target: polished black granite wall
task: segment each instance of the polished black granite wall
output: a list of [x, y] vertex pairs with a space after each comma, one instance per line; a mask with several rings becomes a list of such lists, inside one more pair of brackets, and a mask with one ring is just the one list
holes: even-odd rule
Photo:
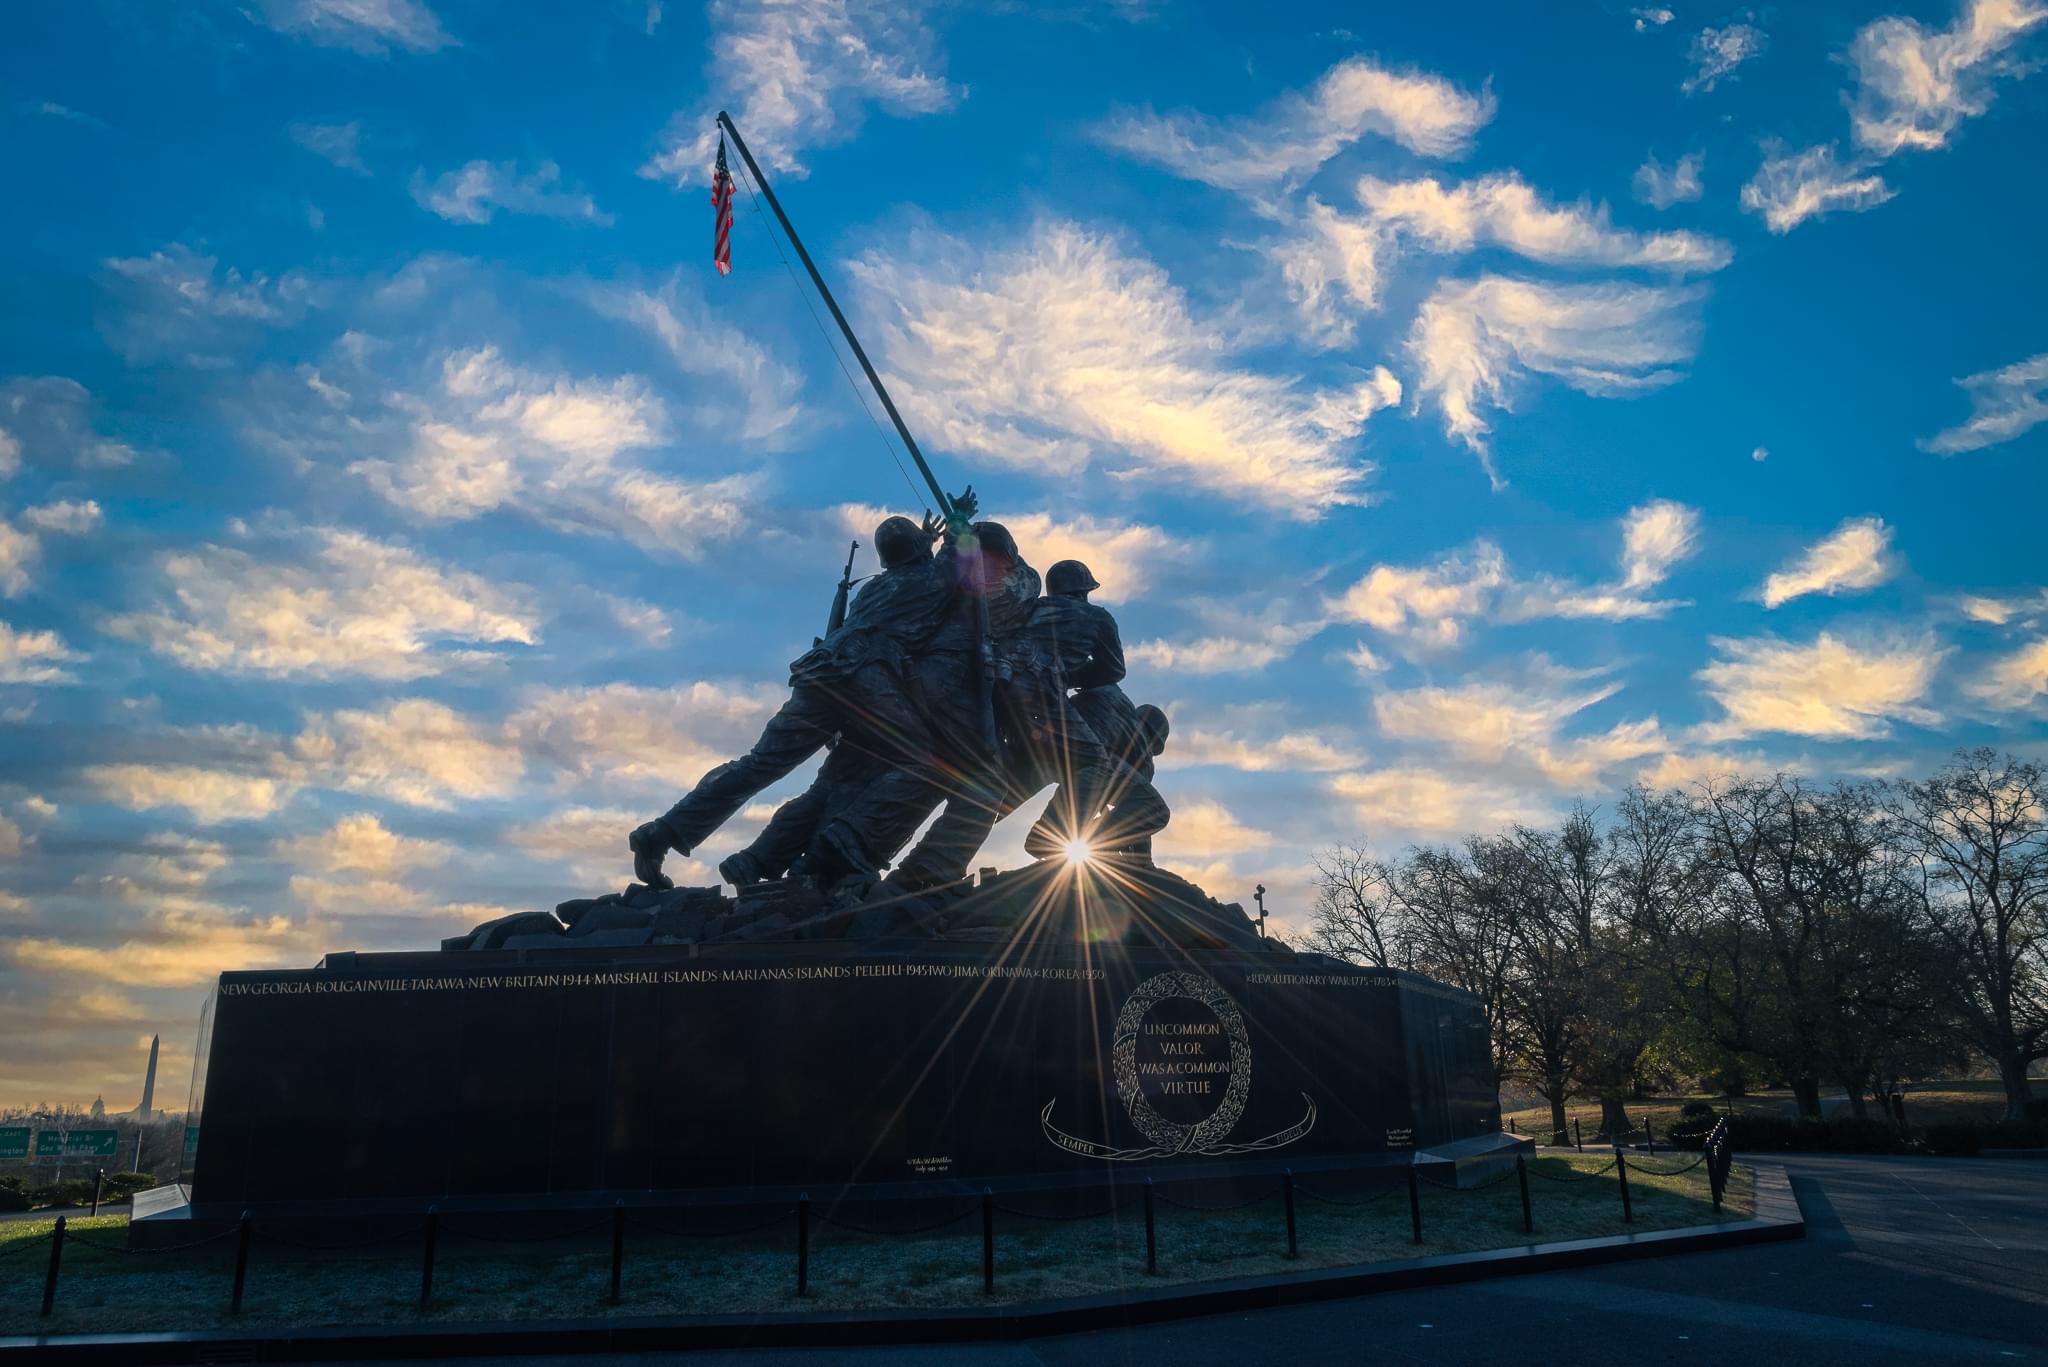
[[1417, 976], [1286, 954], [1056, 947], [1025, 953], [923, 942], [779, 944], [517, 953], [334, 955], [318, 970], [223, 974], [213, 1002], [193, 1178], [195, 1203], [563, 1196], [692, 1189], [1098, 1178], [1172, 1166], [1382, 1155], [1498, 1132], [1500, 1118], [1478, 1002]]

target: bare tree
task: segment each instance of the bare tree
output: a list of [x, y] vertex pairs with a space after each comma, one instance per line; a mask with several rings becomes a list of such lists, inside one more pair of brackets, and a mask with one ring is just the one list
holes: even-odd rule
[[1313, 855], [1317, 876], [1316, 895], [1307, 947], [1348, 961], [1379, 967], [1408, 967], [1402, 955], [1397, 912], [1390, 894], [1391, 871], [1359, 845], [1342, 843]]
[[2006, 1095], [2006, 1119], [2024, 1121], [2031, 1092], [2026, 1070], [2033, 1061], [2048, 1056], [2048, 809], [2048, 791], [2040, 765], [1983, 749], [1959, 753], [1940, 773], [1922, 783], [1905, 785], [1905, 813], [1920, 861], [1924, 902], [1932, 925], [1960, 971], [1962, 1016], [1971, 1040], [1997, 1064]]

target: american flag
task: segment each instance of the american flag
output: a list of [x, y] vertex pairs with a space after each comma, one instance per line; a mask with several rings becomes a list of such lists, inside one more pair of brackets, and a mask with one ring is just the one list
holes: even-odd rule
[[734, 185], [728, 170], [724, 137], [720, 137], [715, 166], [712, 202], [715, 209], [715, 231], [714, 264], [720, 276], [729, 274], [731, 268], [730, 235], [733, 219], [732, 200]]

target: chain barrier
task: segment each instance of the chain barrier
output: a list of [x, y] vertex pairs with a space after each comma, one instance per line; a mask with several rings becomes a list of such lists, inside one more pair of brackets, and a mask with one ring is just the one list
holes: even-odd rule
[[710, 1239], [732, 1237], [757, 1232], [788, 1221], [796, 1212], [797, 1207], [793, 1205], [758, 1223], [721, 1230], [701, 1231], [671, 1227], [637, 1212], [629, 1212], [630, 1219], [657, 1232], [683, 1238]]
[[1590, 1172], [1568, 1176], [1560, 1176], [1552, 1174], [1532, 1165], [1528, 1168], [1531, 1174], [1549, 1181], [1564, 1183], [1594, 1179], [1615, 1169], [1617, 1160], [1610, 1160], [1606, 1165]]
[[979, 1205], [938, 1221], [901, 1229], [870, 1228], [832, 1215], [817, 1213], [813, 1216], [818, 1222], [872, 1237], [907, 1237], [930, 1232], [957, 1224], [979, 1213]]
[[382, 1246], [412, 1245], [420, 1236], [420, 1229], [416, 1228], [399, 1235], [379, 1236], [363, 1240], [344, 1243], [320, 1242], [307, 1243], [286, 1238], [267, 1228], [262, 1231], [265, 1245], [275, 1245], [300, 1251], [331, 1252], [355, 1252]]
[[1158, 1201], [1171, 1207], [1185, 1211], [1201, 1213], [1225, 1213], [1232, 1212], [1275, 1199], [1272, 1194], [1260, 1194], [1236, 1203], [1212, 1206], [1179, 1201], [1160, 1191], [1155, 1193]]
[[1645, 1166], [1639, 1161], [1632, 1160], [1630, 1164], [1630, 1173], [1657, 1176], [1673, 1176], [1694, 1170], [1707, 1160], [1704, 1152], [1691, 1162], [1680, 1167], [1669, 1169], [1662, 1169]]
[[[20, 1242], [13, 1247], [0, 1251], [0, 1258], [5, 1258], [20, 1253], [33, 1250], [50, 1241], [55, 1236], [54, 1232], [48, 1233]], [[67, 1229], [67, 1237], [76, 1237], [69, 1234]]]
[[1050, 1222], [1070, 1222], [1102, 1218], [1125, 1209], [1139, 1200], [1139, 1196], [1133, 1196], [1115, 1202], [1099, 1210], [1079, 1213], [1062, 1213], [1034, 1211], [1009, 1206], [999, 1202], [993, 1207], [996, 1211], [1013, 1216]]
[[1349, 1208], [1360, 1208], [1374, 1203], [1389, 1195], [1406, 1189], [1404, 1181], [1391, 1184], [1372, 1194], [1357, 1200], [1347, 1200], [1323, 1194], [1297, 1181], [1295, 1189], [1300, 1194], [1327, 1205]]
[[455, 1237], [490, 1244], [503, 1245], [556, 1242], [589, 1234], [601, 1228], [609, 1228], [613, 1217], [608, 1213], [598, 1220], [591, 1223], [552, 1233], [501, 1236], [447, 1227], [444, 1232]]
[[138, 1248], [100, 1242], [74, 1229], [67, 1229], [66, 1242], [82, 1244], [100, 1251], [127, 1256], [144, 1256], [180, 1252], [207, 1246], [235, 1236], [239, 1230], [232, 1226], [204, 1238], [174, 1245]]

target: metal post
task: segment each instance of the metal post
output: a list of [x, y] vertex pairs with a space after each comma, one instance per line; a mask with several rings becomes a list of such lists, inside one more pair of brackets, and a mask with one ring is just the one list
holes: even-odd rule
[[1572, 1121], [1573, 1126], [1574, 1146], [1577, 1151], [1583, 1152], [1583, 1142], [1581, 1122], [1576, 1116]]
[[425, 1219], [419, 1304], [420, 1308], [426, 1309], [432, 1293], [438, 1236], [438, 1206], [429, 1206]]
[[1616, 1168], [1625, 1221], [1632, 1224], [1632, 1207], [1627, 1175], [1626, 1156], [1618, 1144], [1615, 1149]]
[[1646, 1117], [1644, 1123], [1644, 1128], [1648, 1152], [1651, 1157], [1655, 1157], [1655, 1146], [1654, 1133], [1651, 1120]]
[[1283, 1196], [1288, 1248], [1287, 1255], [1290, 1259], [1298, 1257], [1297, 1229], [1294, 1176], [1290, 1167], [1283, 1171]]
[[142, 1151], [146, 1125], [138, 1124], [135, 1152], [131, 1171], [139, 1173], [143, 1172], [142, 1163]]
[[616, 1201], [615, 1205], [612, 1232], [611, 1280], [610, 1289], [610, 1304], [615, 1305], [620, 1303], [626, 1213], [623, 1201]]
[[1533, 1233], [1533, 1222], [1527, 1171], [1525, 1159], [1521, 1153], [1516, 1154], [1516, 1164], [1525, 1233]]
[[1416, 1170], [1412, 1163], [1407, 1170], [1407, 1183], [1409, 1199], [1411, 1209], [1412, 1243], [1419, 1245], [1423, 1243], [1422, 1224], [1422, 1215], [1419, 1196], [1419, 1184]]
[[994, 1291], [994, 1205], [991, 1188], [984, 1187], [981, 1204], [982, 1226], [982, 1269], [985, 1295], [992, 1295]]
[[1515, 1135], [1519, 1134], [1517, 1122], [1513, 1117], [1510, 1117], [1509, 1122], [1510, 1133]]
[[57, 1216], [51, 1239], [51, 1246], [40, 1310], [41, 1316], [47, 1317], [53, 1313], [55, 1295], [60, 1272], [62, 1252], [67, 1230], [67, 1217]]
[[797, 1207], [798, 1224], [797, 1229], [798, 1244], [797, 1283], [796, 1294], [800, 1299], [807, 1296], [810, 1231], [810, 1197], [805, 1193], [800, 1195]]
[[231, 1299], [231, 1313], [241, 1313], [253, 1223], [251, 1213], [245, 1209], [240, 1218]]
[[1149, 1275], [1157, 1275], [1155, 1215], [1153, 1180], [1147, 1177], [1143, 1193], [1143, 1208], [1146, 1242], [1146, 1270]]
[[99, 1214], [99, 1208], [101, 1204], [106, 1173], [104, 1168], [97, 1168], [96, 1172], [90, 1214], [95, 1217]]

